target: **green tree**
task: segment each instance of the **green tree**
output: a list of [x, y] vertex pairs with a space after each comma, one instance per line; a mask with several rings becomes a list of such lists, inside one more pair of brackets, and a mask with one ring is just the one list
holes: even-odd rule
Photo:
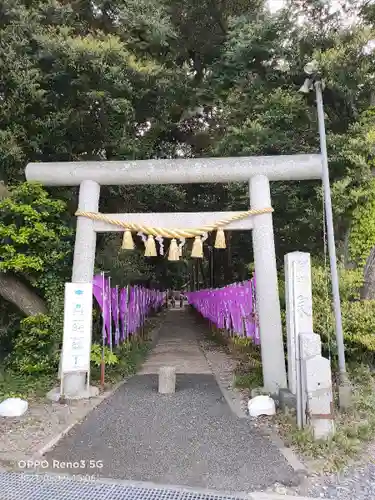
[[[79, 0], [71, 2], [5, 0], [0, 7], [0, 178], [9, 183], [22, 181], [25, 164], [30, 161], [49, 161], [166, 158], [220, 155], [268, 155], [318, 152], [319, 146], [314, 95], [303, 96], [297, 93], [304, 79], [303, 66], [314, 57], [319, 59], [327, 86], [324, 95], [337, 237], [344, 251], [353, 212], [371, 196], [372, 144], [372, 117], [366, 114], [374, 103], [373, 92], [374, 58], [370, 42], [374, 39], [373, 9], [366, 0], [342, 1], [342, 9], [333, 9], [329, 0], [289, 0], [283, 10], [272, 16], [263, 0], [247, 0], [212, 2], [191, 0], [182, 3], [175, 0], [117, 0], [113, 2]], [[129, 211], [220, 210], [248, 208], [247, 186], [213, 186], [179, 186], [111, 187], [102, 190], [101, 210], [110, 212]], [[276, 183], [272, 186], [278, 256], [298, 247], [320, 255], [322, 251], [322, 205], [320, 183]], [[251, 253], [251, 236], [234, 233], [228, 240], [234, 263], [230, 267], [222, 252], [215, 252], [215, 271], [223, 281], [245, 276]], [[52, 190], [53, 195], [66, 198], [71, 214], [76, 208], [76, 195], [70, 199], [62, 191]], [[99, 239], [100, 251], [112, 253], [110, 240], [103, 235]], [[354, 12], [353, 22], [349, 25], [347, 20]]]
[[40, 185], [24, 183], [11, 191], [9, 196], [0, 201], [0, 293], [3, 298], [17, 306], [25, 315], [34, 315], [48, 312], [43, 291], [49, 281], [63, 282], [69, 272], [72, 252], [72, 232], [66, 212], [66, 206], [63, 201], [52, 199]]

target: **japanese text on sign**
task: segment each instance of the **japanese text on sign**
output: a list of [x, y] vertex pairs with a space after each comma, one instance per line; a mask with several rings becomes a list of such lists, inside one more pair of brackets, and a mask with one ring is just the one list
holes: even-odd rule
[[91, 336], [92, 324], [92, 283], [67, 283], [65, 286], [65, 301], [64, 324], [62, 373], [88, 371], [90, 364]]

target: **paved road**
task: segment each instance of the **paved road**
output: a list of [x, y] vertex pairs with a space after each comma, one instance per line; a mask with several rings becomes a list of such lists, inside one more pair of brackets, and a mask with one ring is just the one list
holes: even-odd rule
[[152, 352], [145, 362], [139, 374], [158, 374], [160, 367], [167, 365], [175, 367], [177, 373], [192, 374], [212, 374], [208, 363], [203, 353], [198, 344], [197, 337], [192, 316], [188, 309], [175, 309], [169, 310], [159, 335], [158, 341]]
[[[46, 457], [51, 464], [52, 459], [63, 461], [95, 460], [103, 462], [103, 468], [85, 472], [97, 473], [102, 477], [208, 488], [225, 491], [252, 491], [266, 487], [276, 482], [290, 484], [295, 481], [294, 472], [276, 447], [245, 419], [240, 419], [232, 413], [226, 402], [201, 350], [194, 332], [194, 318], [186, 311], [170, 311], [160, 333], [160, 340], [139, 374], [131, 379], [92, 412], [83, 423], [75, 427]], [[161, 395], [157, 393], [157, 368], [163, 364], [175, 364], [179, 373], [177, 377], [177, 392], [172, 395]]]

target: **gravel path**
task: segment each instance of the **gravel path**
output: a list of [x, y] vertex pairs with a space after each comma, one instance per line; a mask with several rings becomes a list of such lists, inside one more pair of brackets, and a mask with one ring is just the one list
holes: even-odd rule
[[[323, 476], [318, 475], [307, 477], [300, 486], [294, 486], [296, 478], [277, 448], [260, 434], [255, 425], [246, 419], [239, 420], [229, 409], [215, 380], [203, 367], [204, 363], [197, 358], [193, 363], [189, 362], [190, 367], [198, 367], [201, 374], [178, 375], [179, 391], [173, 396], [161, 396], [156, 393], [157, 381], [154, 368], [160, 363], [156, 357], [150, 365], [144, 367], [144, 374], [133, 378], [116, 393], [97, 408], [82, 425], [76, 427], [46, 458], [51, 464], [52, 458], [60, 461], [90, 459], [103, 461], [103, 469], [85, 472], [99, 476], [123, 479], [152, 481], [161, 484], [176, 484], [232, 491], [262, 489], [282, 495], [299, 495], [306, 497], [347, 500], [375, 500], [375, 444], [369, 448], [368, 457], [362, 464], [352, 465], [339, 475]], [[227, 390], [239, 413], [244, 411], [248, 395], [232, 388], [233, 372], [236, 362], [228, 353], [204, 338], [202, 325], [181, 311], [184, 316], [184, 327], [180, 329], [186, 333], [189, 326], [194, 328], [201, 348], [221, 387]], [[160, 356], [165, 349], [187, 362], [186, 350], [181, 346], [177, 349], [170, 343], [155, 353]], [[172, 331], [176, 341], [179, 335], [170, 312], [162, 337]]]
[[202, 374], [198, 375], [178, 375], [178, 391], [173, 395], [161, 395], [157, 393], [157, 375], [139, 375], [128, 381], [111, 397], [94, 410], [81, 425], [76, 426], [46, 457], [50, 465], [54, 460], [63, 462], [87, 460], [102, 461], [103, 467], [94, 471], [84, 469], [86, 473], [96, 474], [101, 477], [139, 481], [149, 481], [161, 484], [183, 485], [229, 491], [252, 491], [267, 487], [276, 482], [292, 485], [294, 480], [294, 473], [276, 447], [246, 420], [238, 419], [229, 408], [213, 376]]
[[[92, 412], [83, 423], [75, 427], [45, 458], [50, 465], [54, 461], [100, 461], [104, 466], [96, 470], [78, 471], [111, 478], [208, 488], [225, 491], [252, 491], [269, 487], [277, 482], [290, 486], [297, 484], [296, 475], [278, 448], [253, 425], [249, 419], [240, 419], [231, 410], [210, 368], [211, 364], [198, 345], [200, 332], [194, 316], [183, 310], [169, 312], [160, 332], [158, 342], [140, 374], [132, 378]], [[163, 365], [175, 364], [178, 372], [176, 393], [172, 395], [160, 395], [157, 391], [157, 368]], [[220, 379], [220, 384], [224, 386], [230, 372], [226, 370], [225, 380]], [[225, 360], [220, 360], [220, 367], [224, 368]]]

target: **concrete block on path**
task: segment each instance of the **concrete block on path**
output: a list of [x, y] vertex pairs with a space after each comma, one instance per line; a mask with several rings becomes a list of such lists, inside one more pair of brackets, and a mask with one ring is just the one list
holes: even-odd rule
[[164, 366], [159, 369], [159, 380], [158, 387], [159, 393], [164, 394], [170, 394], [175, 393], [176, 387], [176, 367], [172, 366]]

